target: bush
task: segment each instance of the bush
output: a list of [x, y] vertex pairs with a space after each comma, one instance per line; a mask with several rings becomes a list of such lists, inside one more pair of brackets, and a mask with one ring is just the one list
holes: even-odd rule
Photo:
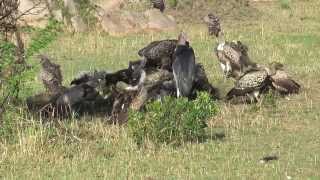
[[155, 101], [147, 105], [145, 112], [130, 111], [129, 113], [128, 126], [130, 134], [138, 145], [142, 145], [149, 140], [157, 145], [165, 143], [166, 144], [179, 145], [184, 142], [189, 141], [199, 141], [206, 137], [205, 128], [207, 127], [206, 120], [217, 113], [217, 108], [216, 104], [207, 93], [199, 93], [198, 98], [192, 102], [185, 98], [181, 98], [177, 99], [173, 97], [165, 97], [163, 101]]
[[[26, 68], [25, 64], [16, 63], [16, 46], [12, 42], [4, 41], [0, 41], [0, 104], [0, 118], [1, 120], [2, 111], [6, 108], [4, 106], [15, 105], [24, 100], [20, 97], [25, 97], [30, 89], [30, 87], [24, 85], [31, 80], [30, 79], [34, 78], [35, 70], [32, 66]], [[46, 28], [37, 30], [25, 29], [27, 31], [34, 31], [34, 35], [31, 39], [28, 45], [29, 45], [25, 50], [25, 58], [27, 63], [31, 57], [38, 53], [42, 49], [47, 47], [50, 43], [56, 39], [61, 29], [61, 24], [55, 21], [50, 20]]]

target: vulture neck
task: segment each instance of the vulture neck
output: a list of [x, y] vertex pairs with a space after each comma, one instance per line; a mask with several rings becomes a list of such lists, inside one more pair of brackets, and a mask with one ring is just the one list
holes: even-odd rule
[[224, 34], [221, 30], [221, 32], [217, 37], [217, 42], [220, 46], [220, 44], [224, 44], [225, 42]]

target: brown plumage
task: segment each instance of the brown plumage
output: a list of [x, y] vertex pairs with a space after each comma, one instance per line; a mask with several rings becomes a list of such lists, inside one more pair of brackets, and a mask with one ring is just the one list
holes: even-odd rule
[[301, 86], [290, 77], [284, 70], [284, 68], [282, 64], [278, 63], [272, 63], [269, 68], [267, 68], [269, 74], [271, 78], [272, 84], [276, 91], [283, 95], [296, 93], [300, 93], [299, 92]]
[[147, 60], [147, 64], [152, 64], [156, 67], [160, 67], [164, 69], [171, 70], [171, 67], [173, 59], [173, 54], [175, 50], [177, 44], [177, 40], [171, 39], [167, 39], [169, 40], [164, 40], [156, 41], [152, 42], [145, 47], [138, 51], [139, 56], [143, 57]]
[[62, 92], [62, 91], [66, 88], [62, 86], [62, 76], [60, 68], [60, 65], [53, 63], [50, 60], [46, 55], [39, 55], [41, 66], [40, 74], [40, 78], [42, 81], [45, 87], [48, 92], [54, 94]]
[[249, 96], [252, 102], [253, 101], [257, 101], [259, 97], [260, 94], [264, 92], [269, 88], [271, 84], [269, 76], [266, 70], [253, 69], [249, 71], [248, 71], [236, 81], [235, 86], [235, 87], [230, 90], [227, 94], [227, 95], [226, 99], [229, 100], [233, 98], [233, 97], [242, 96]]
[[248, 47], [239, 41], [235, 42], [226, 42], [219, 44], [215, 51], [221, 67], [225, 75], [228, 77], [230, 76], [236, 79], [240, 78], [248, 69], [258, 67], [255, 63], [251, 61], [248, 55]]
[[206, 22], [208, 26], [208, 31], [210, 36], [214, 35], [214, 36], [218, 37], [220, 35], [221, 31], [221, 26], [219, 17], [213, 14], [214, 13], [209, 13], [204, 19], [205, 23]]
[[164, 0], [151, 0], [151, 2], [153, 6], [153, 8], [159, 9], [162, 13], [165, 9], [165, 4]]

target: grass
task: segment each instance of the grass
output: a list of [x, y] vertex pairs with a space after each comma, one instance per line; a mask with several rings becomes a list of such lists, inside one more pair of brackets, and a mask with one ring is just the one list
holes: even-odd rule
[[[11, 136], [0, 136], [0, 178], [9, 179], [84, 179], [163, 179], [286, 179], [288, 175], [295, 179], [320, 179], [320, 129], [320, 66], [319, 61], [320, 29], [320, 3], [316, 0], [308, 1], [291, 1], [290, 11], [282, 10], [277, 3], [259, 3], [254, 5], [262, 11], [262, 16], [250, 21], [235, 21], [229, 20], [223, 24], [228, 39], [238, 39], [248, 44], [251, 57], [256, 61], [265, 64], [275, 60], [284, 63], [291, 75], [304, 87], [299, 95], [289, 96], [290, 100], [278, 98], [274, 101], [269, 97], [265, 102], [254, 105], [232, 105], [219, 102], [220, 113], [208, 122], [208, 132], [212, 138], [204, 143], [188, 143], [176, 148], [164, 145], [156, 150], [152, 145], [140, 150], [128, 135], [126, 126], [114, 126], [106, 124], [103, 119], [86, 117], [79, 120], [72, 120], [65, 122], [42, 123], [16, 108], [17, 113], [10, 116], [11, 125], [2, 130]], [[197, 57], [197, 61], [203, 63], [211, 82], [225, 94], [232, 85], [232, 80], [224, 81], [216, 59], [212, 52], [214, 40], [207, 36], [205, 26], [185, 24], [176, 32], [168, 32], [148, 34], [137, 34], [126, 37], [112, 37], [94, 32], [86, 34], [63, 34], [48, 48], [42, 51], [53, 57], [61, 65], [66, 85], [81, 70], [103, 69], [116, 70], [127, 66], [128, 61], [137, 59], [137, 50], [152, 40], [176, 37], [178, 31], [182, 29], [188, 33]], [[42, 91], [42, 86], [36, 78], [24, 86], [32, 88], [32, 93]], [[258, 160], [266, 155], [278, 155], [280, 160], [261, 165]]]

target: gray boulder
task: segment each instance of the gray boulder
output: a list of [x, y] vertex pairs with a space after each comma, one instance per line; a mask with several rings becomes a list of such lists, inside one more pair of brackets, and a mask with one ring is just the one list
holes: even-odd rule
[[173, 18], [162, 13], [157, 9], [149, 9], [151, 10], [147, 10], [144, 14], [148, 21], [148, 30], [161, 30], [159, 31], [166, 30], [172, 30], [176, 29], [177, 25]]

